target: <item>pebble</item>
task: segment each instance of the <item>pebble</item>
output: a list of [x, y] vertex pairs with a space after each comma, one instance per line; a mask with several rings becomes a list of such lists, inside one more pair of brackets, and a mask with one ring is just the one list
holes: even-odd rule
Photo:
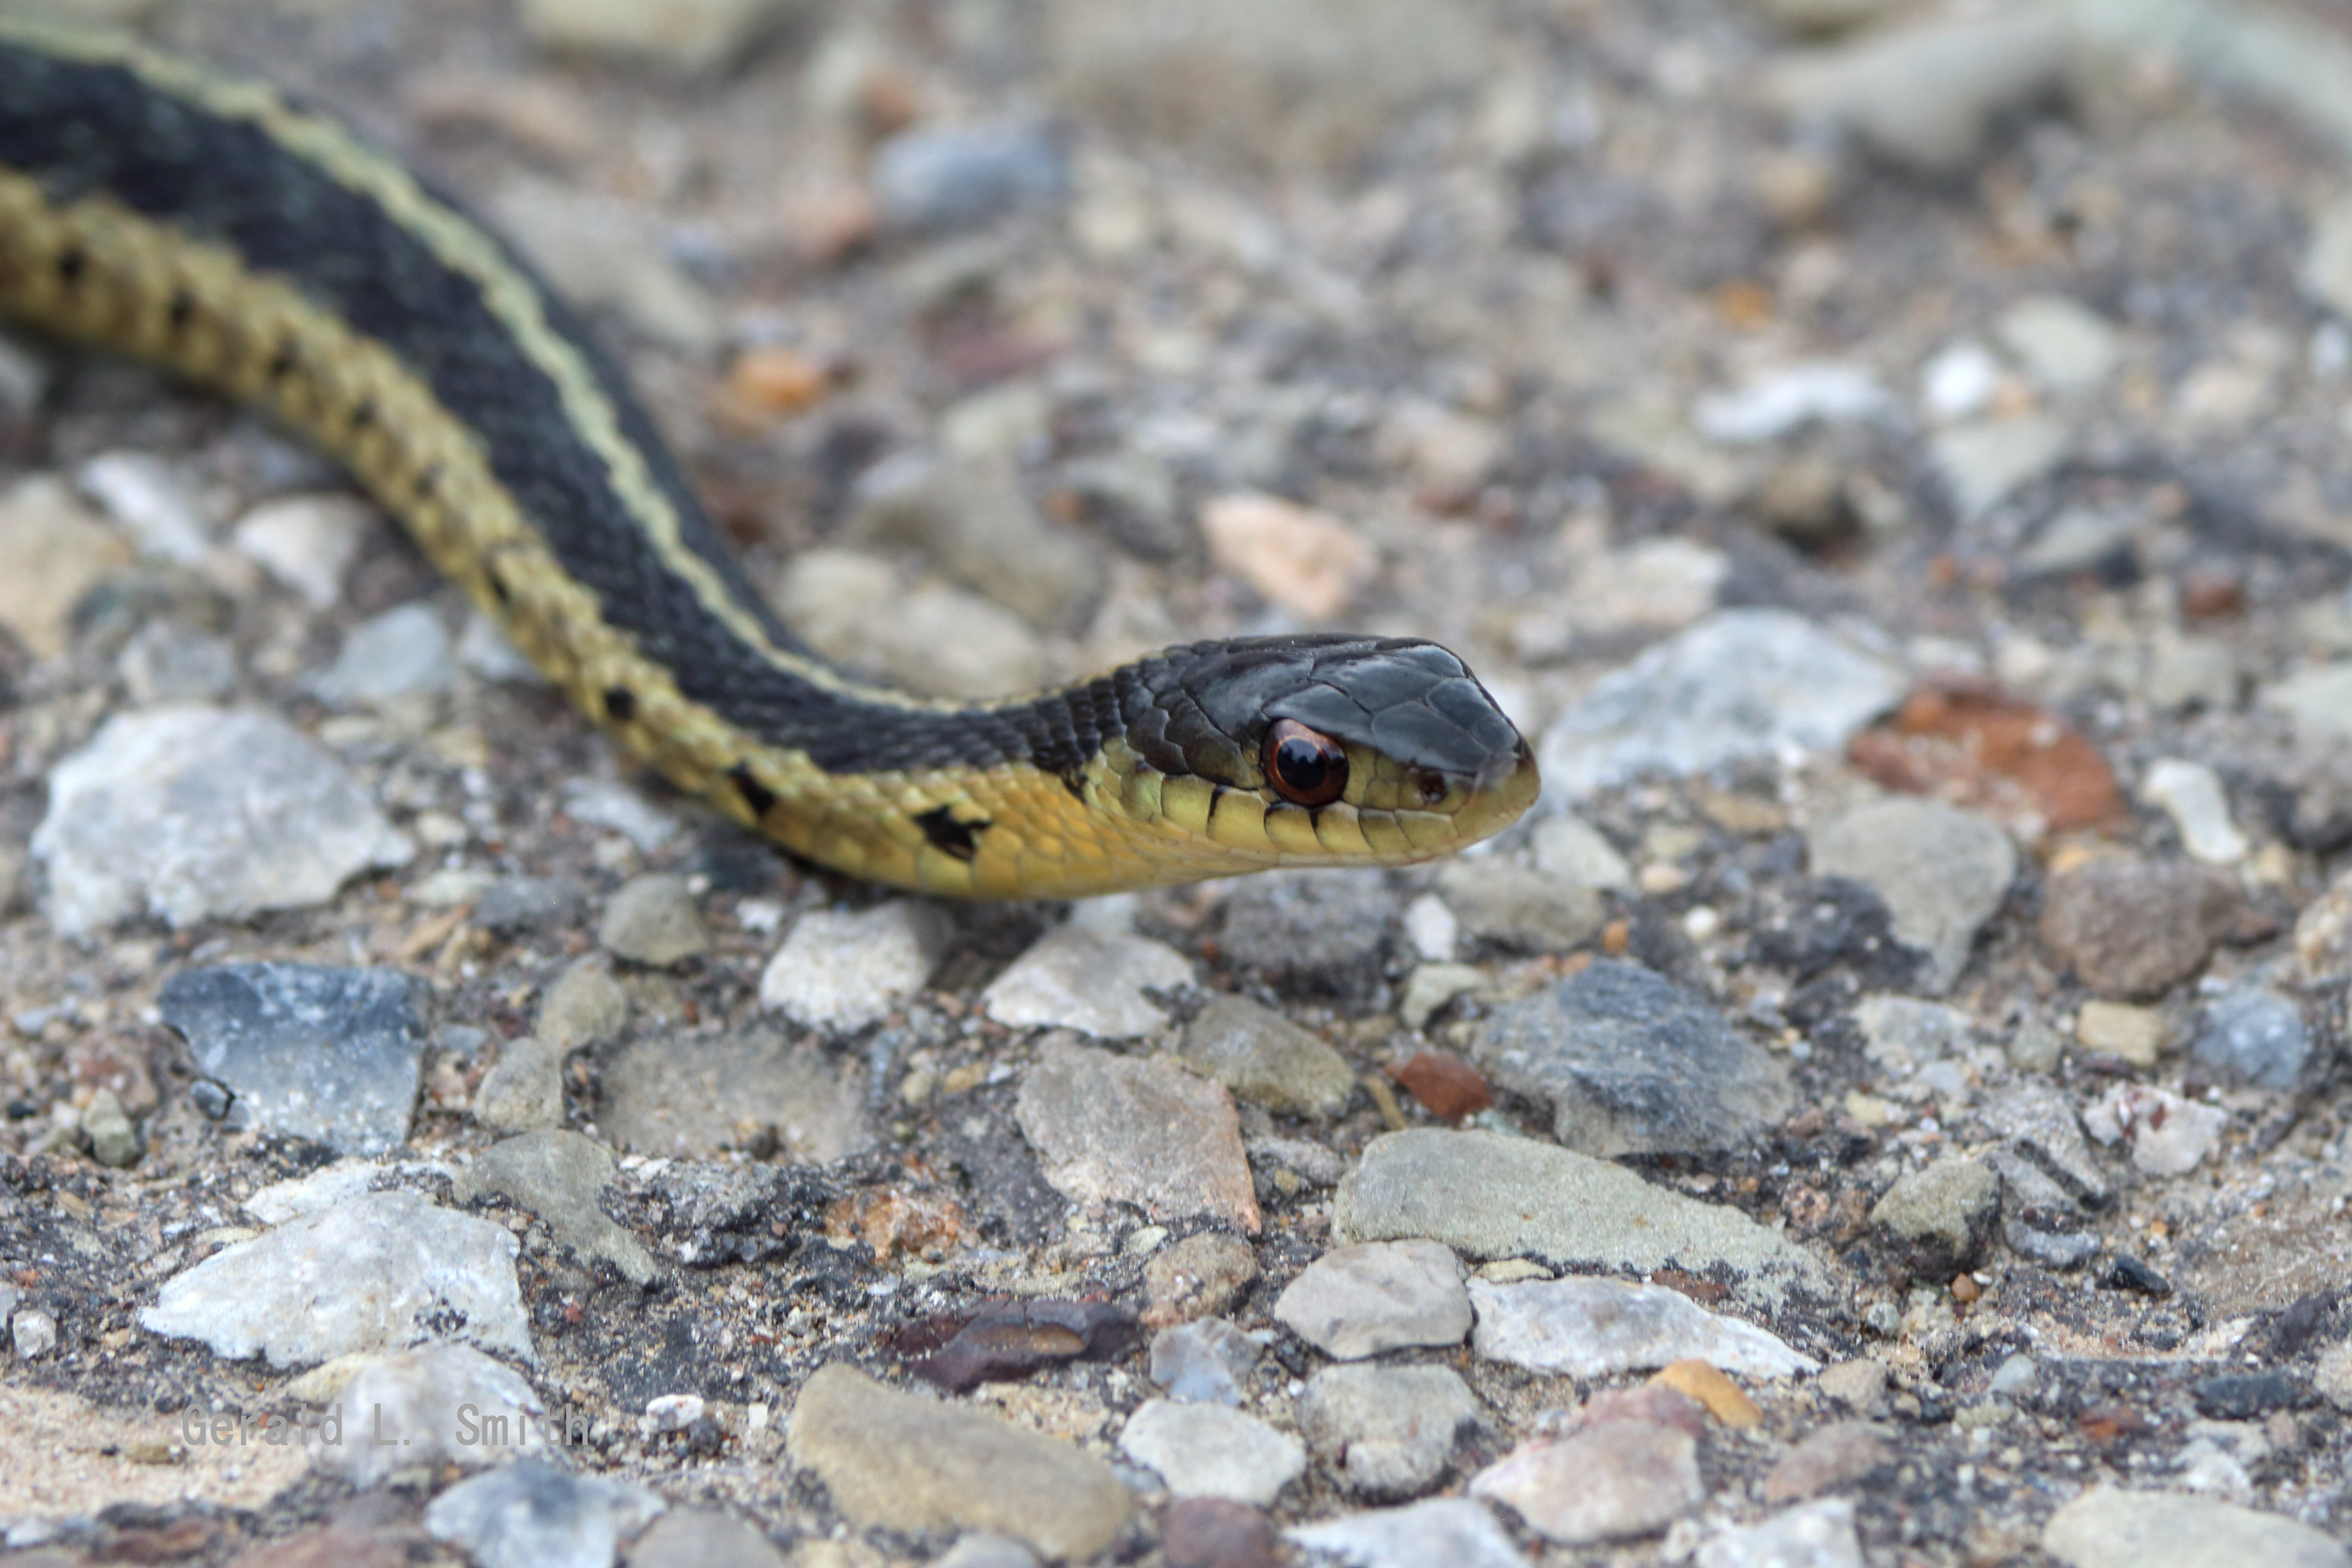
[[1352, 1568], [1423, 1568], [1441, 1563], [1450, 1568], [1527, 1568], [1528, 1562], [1488, 1509], [1467, 1499], [1440, 1499], [1397, 1508], [1344, 1516], [1318, 1523], [1293, 1526], [1284, 1537], [1318, 1561], [1337, 1561]]
[[1531, 839], [1535, 868], [1548, 876], [1602, 892], [1630, 893], [1635, 889], [1631, 866], [1607, 837], [1574, 814], [1563, 813], [1537, 824]]
[[1437, 888], [1469, 935], [1522, 953], [1565, 953], [1583, 944], [1601, 930], [1607, 916], [1599, 895], [1588, 887], [1490, 857], [1449, 862], [1438, 870]]
[[2210, 865], [2230, 866], [2244, 859], [2252, 846], [2231, 820], [2228, 801], [2219, 776], [2208, 766], [2177, 758], [2162, 758], [2151, 765], [2141, 788], [2143, 795], [2170, 816], [2189, 858]]
[[1118, 1442], [1121, 1453], [1160, 1473], [1172, 1496], [1217, 1498], [1263, 1507], [1272, 1505], [1284, 1489], [1306, 1468], [1306, 1454], [1299, 1442], [1255, 1418], [1221, 1405], [1148, 1399], [1127, 1421]]
[[671, 874], [646, 874], [631, 879], [614, 894], [600, 919], [597, 934], [600, 944], [619, 958], [660, 968], [709, 952], [713, 942], [685, 878]]
[[611, 312], [644, 336], [705, 363], [716, 356], [724, 336], [724, 321], [709, 296], [682, 271], [636, 210], [621, 202], [532, 175], [511, 175], [489, 195], [488, 206], [500, 231], [544, 272], [564, 300], [579, 307]]
[[1014, 1112], [1024, 1136], [1038, 1155], [1045, 1178], [1057, 1191], [1081, 1204], [1132, 1203], [1159, 1222], [1200, 1215], [1221, 1219], [1252, 1235], [1259, 1228], [1260, 1216], [1233, 1100], [1223, 1088], [1195, 1077], [1168, 1058], [1129, 1058], [1050, 1037], [1022, 1082]]
[[1726, 1272], [1733, 1278], [1735, 1295], [1769, 1310], [1792, 1290], [1826, 1299], [1832, 1291], [1829, 1275], [1811, 1254], [1734, 1210], [1668, 1192], [1612, 1163], [1529, 1140], [1488, 1132], [1415, 1129], [1375, 1138], [1334, 1198], [1332, 1237], [1342, 1243], [1426, 1237], [1475, 1259], [1534, 1258], [1552, 1266], [1640, 1274], [1671, 1267], [1696, 1273]]
[[668, 0], [652, 11], [629, 0], [527, 0], [520, 10], [527, 36], [540, 48], [645, 61], [693, 75], [719, 70], [738, 58], [761, 32], [791, 8], [790, 0]]
[[1162, 1518], [1160, 1552], [1167, 1568], [1276, 1568], [1283, 1557], [1271, 1522], [1261, 1510], [1243, 1504], [1213, 1499], [1180, 1499], [1171, 1504]]
[[89, 744], [57, 764], [50, 773], [48, 808], [30, 844], [48, 869], [47, 913], [61, 935], [83, 938], [123, 919], [152, 911], [181, 929], [213, 916], [235, 921], [263, 910], [301, 908], [325, 901], [350, 877], [367, 868], [402, 865], [415, 853], [413, 843], [391, 826], [357, 782], [321, 747], [271, 712], [187, 705], [110, 717]]
[[368, 1193], [291, 1220], [258, 1238], [233, 1243], [165, 1281], [137, 1320], [151, 1333], [204, 1341], [217, 1356], [235, 1361], [260, 1355], [279, 1368], [318, 1363], [345, 1353], [394, 1352], [449, 1331], [483, 1348], [528, 1362], [536, 1360], [516, 1274], [519, 1242], [506, 1227], [436, 1206], [409, 1191]]
[[2213, 1150], [2228, 1123], [2228, 1113], [2220, 1108], [2189, 1100], [2170, 1091], [2132, 1083], [2117, 1083], [2084, 1110], [2082, 1121], [2091, 1136], [2105, 1145], [2128, 1139], [2134, 1167], [2150, 1175], [2173, 1176], [2191, 1171]]
[[[1772, 1506], [1811, 1498], [1862, 1479], [1895, 1461], [1895, 1451], [1879, 1427], [1866, 1421], [1846, 1420], [1829, 1423], [1806, 1435], [1775, 1463], [1764, 1479], [1762, 1500]], [[1875, 1372], [1877, 1386], [1867, 1402], [1874, 1405], [1883, 1394], [1885, 1373], [1877, 1363], [1845, 1363], [1868, 1366]], [[1865, 1402], [1848, 1399], [1849, 1404], [1861, 1405]]]
[[[764, 1535], [745, 1521], [716, 1509], [669, 1509], [662, 1514], [628, 1552], [628, 1568], [788, 1568], [786, 1558]], [[940, 1560], [940, 1568], [1035, 1568], [1034, 1558], [985, 1560], [972, 1555], [959, 1563], [953, 1551]], [[1023, 1551], [1015, 1543], [1004, 1542], [1015, 1552]]]
[[[142, 626], [124, 646], [116, 665], [131, 703], [139, 707], [215, 701], [230, 694], [237, 678], [235, 647], [225, 638], [196, 630], [173, 620], [157, 620]], [[0, 609], [0, 621], [5, 621], [5, 609]]]
[[1983, 1257], [2000, 1213], [2001, 1180], [1996, 1170], [1976, 1160], [1949, 1156], [1898, 1177], [1871, 1211], [1871, 1223], [1905, 1244], [1914, 1271], [1928, 1280], [1943, 1280], [1974, 1267]]
[[1855, 731], [1900, 699], [1903, 679], [1892, 667], [1830, 635], [1801, 616], [1781, 609], [1738, 609], [1717, 612], [1598, 682], [1546, 731], [1538, 752], [1547, 801], [1557, 806], [1652, 772], [1688, 776], [1740, 760], [1841, 751]]
[[1864, 1560], [1855, 1528], [1853, 1504], [1841, 1498], [1792, 1508], [1752, 1526], [1722, 1531], [1701, 1545], [1694, 1559], [1696, 1568], [1864, 1568]]
[[425, 1526], [434, 1538], [464, 1550], [478, 1568], [612, 1568], [621, 1542], [644, 1531], [667, 1506], [657, 1495], [643, 1488], [598, 1477], [573, 1475], [539, 1458], [526, 1458], [460, 1482], [439, 1493], [425, 1510]]
[[344, 1154], [375, 1154], [404, 1143], [420, 1086], [428, 1033], [421, 1010], [428, 993], [423, 983], [396, 971], [263, 963], [183, 970], [167, 980], [156, 999], [161, 1021], [186, 1040], [198, 1072], [228, 1091], [230, 1127], [318, 1141]]
[[11, 1313], [8, 1318], [13, 1350], [19, 1360], [30, 1362], [46, 1355], [55, 1349], [58, 1337], [56, 1319], [51, 1313], [39, 1308], [23, 1307]]
[[493, 884], [477, 901], [471, 919], [474, 925], [502, 937], [553, 932], [575, 925], [585, 911], [589, 898], [588, 889], [574, 879], [561, 877], [546, 878], [509, 878]]
[[1425, 963], [1415, 966], [1398, 1005], [1399, 1018], [1409, 1029], [1418, 1030], [1425, 1027], [1431, 1017], [1458, 997], [1485, 989], [1488, 980], [1484, 972], [1474, 965], [1456, 963]]
[[1962, 522], [1975, 521], [2020, 489], [2051, 473], [2065, 455], [2068, 438], [2063, 426], [2042, 416], [2030, 415], [2011, 418], [1954, 425], [1937, 434], [1929, 442], [1930, 458]]
[[1380, 563], [1373, 547], [1339, 519], [1269, 495], [1244, 491], [1214, 498], [1204, 506], [1200, 520], [1214, 568], [1238, 577], [1270, 602], [1311, 626], [1330, 622], [1340, 615], [1375, 575]]
[[60, 479], [38, 475], [20, 479], [0, 497], [0, 624], [37, 659], [53, 658], [65, 652], [70, 643], [75, 605], [97, 584], [129, 563], [131, 552]]
[[1973, 1043], [1973, 1020], [1968, 1013], [1948, 1006], [1904, 996], [1881, 994], [1865, 997], [1853, 1009], [1852, 1018], [1863, 1035], [1864, 1054], [1872, 1060], [1899, 1074], [1907, 1074], [1932, 1063], [1948, 1060], [1963, 1053]]
[[2095, 1000], [2084, 1003], [2076, 1016], [2075, 1039], [2086, 1049], [2110, 1056], [2139, 1068], [2152, 1067], [2172, 1039], [2171, 1025], [2155, 1008]]
[[2297, 920], [2293, 937], [2300, 973], [2306, 981], [2316, 981], [2352, 967], [2352, 868], [2339, 874], [2325, 892], [2304, 910]]
[[335, 663], [316, 680], [313, 688], [321, 700], [336, 707], [379, 706], [407, 697], [446, 692], [454, 685], [457, 670], [451, 639], [437, 613], [426, 603], [401, 605], [361, 623], [350, 633]]
[[[1493, 1095], [1485, 1077], [1463, 1059], [1444, 1051], [1420, 1051], [1391, 1071], [1391, 1076], [1433, 1115], [1441, 1121], [1456, 1123], [1493, 1104]], [[1410, 1011], [1410, 993], [1406, 1011]]]
[[537, 1019], [537, 1036], [560, 1054], [583, 1045], [607, 1043], [618, 1038], [628, 1021], [630, 1005], [626, 993], [608, 973], [585, 960], [566, 970], [542, 997]]
[[2017, 870], [2016, 851], [2007, 834], [1988, 821], [1939, 802], [1901, 797], [1874, 802], [1813, 828], [1807, 846], [1814, 875], [1850, 878], [1872, 889], [1888, 907], [1897, 940], [1929, 954], [1920, 987], [1937, 994], [1948, 991], [1966, 966], [1978, 932], [2003, 902]]
[[137, 1127], [126, 1113], [119, 1097], [111, 1089], [100, 1088], [94, 1092], [79, 1118], [80, 1131], [89, 1142], [91, 1157], [102, 1166], [123, 1170], [136, 1163], [144, 1151]]
[[1237, 1097], [1279, 1114], [1328, 1122], [1344, 1112], [1355, 1089], [1355, 1073], [1345, 1058], [1321, 1039], [1264, 1005], [1242, 996], [1227, 994], [1212, 1001], [1186, 1028], [1181, 1053], [1194, 1069], [1225, 1085]]
[[1015, 613], [1039, 631], [1055, 630], [1099, 595], [1105, 569], [1096, 548], [1082, 534], [1047, 522], [1029, 500], [1011, 465], [1003, 459], [944, 460], [911, 453], [877, 465], [862, 479], [841, 542], [868, 549], [920, 551], [940, 571]]
[[1404, 933], [1414, 952], [1426, 963], [1447, 963], [1455, 956], [1460, 934], [1460, 921], [1436, 894], [1423, 894], [1405, 908], [1402, 918]]
[[996, 978], [981, 996], [988, 1016], [1012, 1028], [1061, 1027], [1098, 1038], [1119, 1040], [1150, 1033], [1167, 1024], [1167, 1013], [1145, 993], [1187, 990], [1193, 985], [1191, 963], [1172, 948], [1146, 938], [1072, 922], [1051, 931]]
[[2286, 714], [2294, 722], [2299, 738], [2308, 744], [2317, 745], [2332, 741], [2352, 740], [2352, 659], [2307, 668], [2264, 687], [2260, 695], [2260, 706]]
[[2002, 374], [2002, 364], [1980, 342], [1965, 338], [1945, 344], [1921, 367], [1918, 397], [1927, 414], [1938, 420], [1964, 419], [1983, 410], [1999, 388]]
[[341, 597], [345, 578], [376, 515], [366, 503], [341, 494], [281, 496], [258, 504], [236, 521], [230, 533], [230, 546], [290, 588], [315, 611], [331, 608]]
[[1274, 1318], [1305, 1340], [1338, 1360], [1358, 1360], [1403, 1347], [1458, 1345], [1472, 1328], [1472, 1309], [1458, 1260], [1447, 1247], [1431, 1240], [1402, 1240], [1338, 1247], [1314, 1261], [1281, 1293], [1273, 1309]]
[[2111, 858], [2095, 860], [2053, 876], [2046, 894], [2039, 934], [2055, 966], [2071, 966], [2085, 985], [2108, 999], [2142, 999], [2153, 996], [2201, 969], [2215, 942], [2233, 926], [2242, 902], [2232, 879], [2209, 868], [2179, 863]]
[[2142, 518], [2133, 510], [2067, 507], [2044, 524], [2030, 544], [2017, 553], [2010, 568], [2019, 581], [2072, 577], [2084, 573], [2096, 573], [2117, 563], [2133, 561], [2132, 542], [2142, 527]]
[[611, 1151], [578, 1133], [556, 1128], [522, 1132], [496, 1143], [458, 1172], [453, 1183], [453, 1196], [460, 1203], [472, 1204], [488, 1197], [502, 1198], [543, 1220], [557, 1241], [584, 1258], [609, 1262], [625, 1279], [643, 1287], [657, 1277], [654, 1259], [634, 1235], [604, 1214], [600, 1198], [617, 1175]]
[[2210, 637], [2159, 635], [2151, 641], [2143, 689], [2149, 703], [2165, 711], [2175, 712], [2201, 709], [2225, 712], [2235, 705], [2240, 678], [2236, 659], [2229, 645]]
[[1334, 978], [1376, 970], [1386, 954], [1390, 927], [1399, 915], [1401, 901], [1378, 871], [1343, 869], [1262, 873], [1244, 879], [1226, 900], [1221, 946], [1229, 958], [1255, 974], [1307, 987], [1327, 988], [1340, 982]]
[[1819, 361], [1790, 365], [1759, 378], [1737, 392], [1705, 395], [1694, 405], [1693, 425], [1702, 436], [1725, 444], [1752, 445], [1774, 442], [1809, 425], [1848, 424], [1881, 418], [1894, 407], [1893, 400], [1865, 367], [1835, 362]]
[[116, 451], [100, 454], [83, 464], [75, 476], [78, 485], [132, 541], [141, 554], [185, 566], [200, 565], [211, 547], [209, 521], [193, 488], [173, 465], [148, 452]]
[[562, 1053], [527, 1035], [504, 1043], [497, 1061], [484, 1076], [472, 1095], [472, 1114], [480, 1124], [498, 1131], [515, 1132], [561, 1126], [563, 1116]]
[[2067, 1568], [2228, 1568], [2231, 1564], [2258, 1561], [2270, 1568], [2343, 1568], [2352, 1558], [2342, 1544], [2321, 1531], [2288, 1518], [2203, 1497], [2103, 1486], [2094, 1488], [2058, 1510], [2042, 1531], [2041, 1549]]
[[959, 228], [982, 224], [1017, 208], [1046, 205], [1058, 202], [1068, 189], [1069, 174], [1065, 151], [1046, 128], [1031, 122], [963, 127], [919, 126], [894, 136], [875, 152], [870, 176], [874, 196], [883, 219], [897, 228], [915, 230]]
[[1145, 1265], [1143, 1276], [1147, 1304], [1142, 1320], [1147, 1326], [1155, 1327], [1216, 1316], [1230, 1310], [1260, 1275], [1255, 1249], [1239, 1238], [1219, 1231], [1202, 1231], [1157, 1252]]
[[1197, 1322], [1181, 1323], [1162, 1330], [1150, 1341], [1150, 1376], [1171, 1400], [1238, 1406], [1243, 1401], [1242, 1381], [1254, 1370], [1261, 1352], [1260, 1338], [1245, 1334], [1222, 1319], [1204, 1319]]
[[1469, 1495], [1508, 1504], [1532, 1530], [1549, 1540], [1568, 1545], [1583, 1545], [1656, 1532], [1696, 1509], [1705, 1497], [1694, 1437], [1687, 1432], [1645, 1421], [1620, 1421], [1584, 1430], [1559, 1440], [1528, 1442], [1475, 1476]]
[[947, 921], [936, 906], [901, 898], [862, 911], [813, 910], [802, 916], [760, 977], [761, 1005], [804, 1026], [836, 1035], [853, 1034], [877, 1022], [923, 986], [936, 966], [948, 937]]
[[1404, 1500], [1430, 1489], [1444, 1473], [1462, 1432], [1480, 1420], [1483, 1408], [1465, 1383], [1450, 1367], [1328, 1366], [1308, 1380], [1298, 1405], [1299, 1426], [1312, 1453], [1337, 1469], [1353, 1490], [1381, 1500]]
[[1553, 1136], [1565, 1146], [1596, 1156], [1698, 1152], [1741, 1147], [1789, 1112], [1792, 1099], [1785, 1069], [1728, 1024], [1699, 994], [1630, 962], [1602, 958], [1544, 992], [1497, 1012], [1477, 1037], [1473, 1059], [1495, 1082], [1551, 1109]]
[[1626, 1371], [1662, 1368], [1687, 1359], [1702, 1360], [1722, 1371], [1759, 1378], [1787, 1378], [1819, 1367], [1770, 1333], [1741, 1320], [1710, 1313], [1675, 1289], [1586, 1276], [1557, 1279], [1495, 1283], [1474, 1278], [1468, 1288], [1477, 1321], [1472, 1345], [1479, 1356], [1538, 1371], [1592, 1379]]
[[894, 1390], [838, 1362], [820, 1369], [801, 1389], [788, 1428], [788, 1450], [793, 1464], [814, 1473], [855, 1528], [901, 1531], [985, 1531], [1018, 1538], [1049, 1557], [1087, 1559], [1108, 1547], [1125, 1526], [1131, 1507], [1129, 1493], [1108, 1464], [1068, 1444], [1004, 1424], [976, 1410]]
[[545, 1449], [551, 1436], [545, 1406], [523, 1377], [469, 1345], [443, 1342], [365, 1359], [342, 1381], [330, 1408], [340, 1407], [350, 1427], [343, 1442], [320, 1444], [313, 1462], [363, 1489], [380, 1486], [400, 1470], [435, 1470], [448, 1464], [468, 1471], [508, 1462], [524, 1451]]
[[2247, 984], [2231, 986], [2206, 1003], [2200, 1026], [2189, 1043], [2193, 1058], [2221, 1074], [2224, 1081], [2271, 1089], [2291, 1089], [2298, 1080], [2310, 1053], [2310, 1042], [2301, 1010], [2294, 1001], [2263, 985]]
[[2061, 1187], [2072, 1201], [2090, 1209], [2103, 1208], [2114, 1199], [2114, 1190], [2102, 1166], [2088, 1147], [2072, 1101], [2053, 1084], [2028, 1081], [1987, 1095], [1976, 1110], [1976, 1118]]
[[816, 1044], [753, 1026], [739, 1032], [677, 1037], [651, 1029], [603, 1060], [597, 1127], [614, 1144], [653, 1156], [713, 1159], [772, 1143], [772, 1156], [805, 1163], [829, 1163], [873, 1147], [876, 1136], [868, 1107], [869, 1066], [858, 1058], [832, 1056]]
[[2039, 384], [2054, 395], [2070, 395], [2094, 391], [2110, 377], [2121, 354], [2116, 330], [2105, 318], [2073, 299], [2057, 295], [2034, 295], [2020, 300], [2002, 312], [1995, 324], [1995, 333]]

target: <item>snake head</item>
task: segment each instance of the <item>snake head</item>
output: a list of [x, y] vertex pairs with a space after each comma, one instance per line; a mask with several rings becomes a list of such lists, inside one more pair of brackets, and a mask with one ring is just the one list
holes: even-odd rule
[[1130, 764], [1122, 783], [1121, 804], [1218, 865], [1199, 874], [1222, 874], [1274, 866], [1402, 864], [1452, 852], [1494, 834], [1519, 817], [1538, 794], [1537, 769], [1524, 738], [1458, 658], [1437, 645], [1414, 639], [1310, 635], [1235, 640], [1172, 649], [1145, 666], [1140, 701], [1125, 705]]

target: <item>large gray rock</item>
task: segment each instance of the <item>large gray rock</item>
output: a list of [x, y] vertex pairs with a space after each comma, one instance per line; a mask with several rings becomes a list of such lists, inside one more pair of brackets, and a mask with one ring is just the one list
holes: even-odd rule
[[1929, 955], [1921, 987], [1936, 994], [1948, 991], [1965, 967], [1978, 931], [2000, 907], [2016, 873], [2016, 852], [2008, 836], [1991, 823], [1936, 801], [1897, 797], [1870, 804], [1815, 828], [1808, 838], [1812, 868], [1817, 876], [1850, 878], [1870, 888], [1888, 906], [1897, 940]]
[[2252, 1562], [2269, 1568], [2342, 1568], [2352, 1560], [2342, 1544], [2318, 1530], [2291, 1519], [2203, 1497], [2099, 1486], [2054, 1513], [2042, 1531], [2042, 1550], [2068, 1568], [2230, 1568]]

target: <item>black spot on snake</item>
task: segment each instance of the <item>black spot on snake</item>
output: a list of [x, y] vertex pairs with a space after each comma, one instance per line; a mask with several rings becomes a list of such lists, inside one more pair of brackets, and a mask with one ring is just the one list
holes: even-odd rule
[[740, 763], [729, 771], [728, 776], [756, 819], [764, 817], [778, 797], [753, 775], [748, 764]]
[[953, 858], [968, 862], [976, 856], [978, 835], [992, 824], [984, 819], [969, 823], [957, 821], [950, 807], [943, 805], [916, 816], [913, 819], [934, 847]]

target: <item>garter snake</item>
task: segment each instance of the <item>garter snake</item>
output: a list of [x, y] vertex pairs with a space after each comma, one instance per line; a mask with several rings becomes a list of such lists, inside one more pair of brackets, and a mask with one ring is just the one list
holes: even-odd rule
[[341, 461], [580, 709], [671, 781], [807, 858], [858, 877], [941, 894], [1055, 898], [1176, 883], [1272, 867], [1405, 863], [1443, 854], [1498, 831], [1534, 799], [1538, 780], [1527, 744], [1458, 658], [1426, 641], [1303, 634], [1181, 646], [1056, 690], [966, 706], [920, 699], [851, 676], [814, 655], [773, 613], [702, 510], [646, 415], [574, 314], [513, 251], [406, 167], [276, 91], [116, 37], [0, 23], [0, 311], [41, 331], [136, 356], [270, 412]]

